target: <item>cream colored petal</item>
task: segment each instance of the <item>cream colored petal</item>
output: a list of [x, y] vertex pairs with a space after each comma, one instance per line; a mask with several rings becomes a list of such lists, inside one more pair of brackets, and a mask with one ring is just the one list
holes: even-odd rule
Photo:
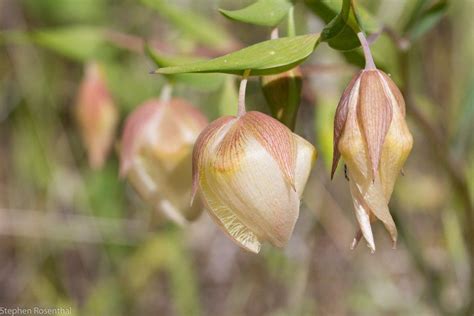
[[349, 102], [352, 96], [353, 98], [357, 98], [360, 82], [360, 77], [362, 71], [353, 77], [351, 81], [344, 91], [338, 104], [335, 115], [334, 121], [333, 144], [333, 159], [331, 171], [331, 179], [332, 179], [336, 170], [341, 154], [338, 147], [339, 141], [343, 133], [346, 123], [348, 115], [349, 109]]
[[[253, 233], [260, 242], [266, 240], [278, 247], [283, 247], [291, 236], [299, 211], [299, 199], [297, 194], [284, 178], [276, 161], [256, 139], [249, 137], [246, 141], [239, 161], [235, 162], [233, 169], [214, 169], [216, 156], [210, 154], [203, 158], [205, 162], [201, 174], [201, 194], [215, 216], [222, 222], [224, 226], [228, 226], [226, 218], [222, 217], [220, 210], [226, 209], [234, 215], [230, 217], [232, 221], [236, 220]], [[252, 239], [248, 237], [237, 236], [231, 231], [226, 231], [238, 242], [242, 244], [241, 239]], [[213, 147], [208, 150], [213, 153]], [[219, 145], [214, 144], [214, 149]], [[214, 201], [210, 201], [214, 197]]]
[[201, 182], [202, 190], [200, 191], [207, 209], [208, 209], [211, 217], [223, 230], [229, 237], [241, 247], [254, 253], [259, 253], [261, 246], [261, 244], [256, 235], [243, 224], [240, 220], [233, 212], [214, 192], [215, 192], [208, 184], [205, 178], [201, 178]]
[[144, 133], [152, 133], [151, 128], [146, 127], [150, 125], [150, 121], [154, 119], [159, 113], [163, 106], [163, 103], [158, 100], [150, 100], [137, 107], [126, 119], [121, 141], [120, 160], [120, 174], [122, 177], [126, 176], [133, 163], [134, 157], [139, 149], [141, 144], [143, 143], [142, 139], [145, 138]]
[[[191, 152], [170, 172], [164, 166], [161, 161], [156, 159], [152, 154], [145, 152], [141, 152], [134, 160], [127, 177], [134, 188], [145, 201], [150, 205], [159, 209], [169, 218], [178, 224], [182, 225], [184, 218], [189, 221], [196, 219], [202, 211], [202, 205], [198, 199], [191, 207], [189, 204], [189, 197], [191, 193]], [[162, 201], [166, 201], [165, 205]]]
[[382, 221], [389, 232], [394, 243], [397, 239], [397, 232], [395, 224], [390, 214], [388, 207], [388, 201], [386, 198], [380, 179], [380, 174], [373, 180], [370, 170], [370, 165], [368, 157], [362, 142], [354, 142], [354, 144], [359, 144], [353, 148], [352, 155], [348, 156], [343, 155], [345, 161], [349, 169], [351, 186], [356, 186], [358, 190], [356, 192], [362, 196], [359, 200], [363, 200], [366, 206], [365, 208], [374, 214], [378, 219]]
[[317, 158], [317, 152], [313, 145], [297, 134], [293, 134], [296, 141], [296, 160], [295, 181], [296, 191], [299, 198], [301, 198], [312, 168]]
[[164, 106], [161, 115], [156, 119], [155, 126], [151, 131], [153, 140], [158, 154], [164, 157], [182, 152], [183, 148], [193, 144], [201, 132], [207, 125], [207, 120], [199, 111], [186, 101], [178, 98], [174, 98]]
[[278, 164], [285, 178], [294, 189], [295, 186], [295, 174], [296, 152], [296, 145], [293, 136], [293, 134], [290, 129], [277, 120], [265, 114], [255, 111], [247, 112], [241, 119], [242, 125], [241, 132], [250, 133], [271, 156]]
[[[371, 226], [370, 214], [370, 210], [365, 203], [361, 194], [357, 186], [354, 181], [350, 181], [350, 189], [353, 200], [355, 211], [356, 217], [360, 227], [360, 230], [368, 245], [372, 252], [375, 252], [375, 245], [372, 231]], [[358, 241], [356, 237], [351, 247], [353, 249], [356, 245]]]
[[380, 177], [381, 181], [387, 201], [389, 201], [396, 181], [411, 150], [413, 145], [413, 138], [404, 119], [404, 107], [398, 106], [395, 102], [400, 102], [396, 95], [387, 90], [393, 105], [393, 117], [391, 125], [387, 134], [383, 148], [380, 169]]
[[372, 176], [371, 166], [366, 145], [365, 140], [357, 119], [356, 104], [356, 98], [351, 97], [349, 104], [349, 111], [346, 126], [343, 135], [339, 144], [339, 148], [350, 173], [351, 185], [357, 185], [357, 191], [361, 196], [358, 201], [364, 201], [365, 205], [364, 208], [369, 211], [369, 216], [372, 212], [378, 219], [382, 221], [389, 232], [392, 239], [395, 242], [397, 238], [397, 233], [396, 228], [388, 208], [388, 198], [387, 198], [381, 182], [381, 174], [379, 173], [374, 180]]
[[197, 192], [199, 187], [200, 170], [202, 165], [204, 165], [203, 157], [205, 156], [206, 150], [209, 150], [210, 145], [210, 141], [219, 135], [221, 139], [225, 134], [218, 131], [227, 126], [226, 130], [232, 126], [232, 121], [235, 121], [235, 117], [231, 116], [221, 117], [222, 118], [217, 119], [210, 124], [201, 132], [196, 141], [193, 148], [192, 161], [192, 191], [191, 195], [190, 204], [192, 205]]

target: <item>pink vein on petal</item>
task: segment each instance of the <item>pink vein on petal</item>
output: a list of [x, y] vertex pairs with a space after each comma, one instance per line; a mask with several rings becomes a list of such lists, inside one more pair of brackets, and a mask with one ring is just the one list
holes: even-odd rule
[[295, 177], [296, 155], [296, 144], [292, 131], [277, 120], [263, 113], [253, 111], [247, 113], [242, 119], [245, 125], [253, 134], [257, 140], [275, 160], [279, 166], [285, 178], [294, 190], [295, 188]]
[[208, 144], [209, 140], [214, 136], [217, 131], [227, 123], [236, 118], [232, 116], [225, 116], [227, 117], [222, 117], [212, 122], [203, 130], [199, 136], [196, 141], [193, 149], [192, 168], [192, 184], [191, 205], [193, 202], [198, 189], [199, 183], [199, 170], [201, 162], [205, 148]]

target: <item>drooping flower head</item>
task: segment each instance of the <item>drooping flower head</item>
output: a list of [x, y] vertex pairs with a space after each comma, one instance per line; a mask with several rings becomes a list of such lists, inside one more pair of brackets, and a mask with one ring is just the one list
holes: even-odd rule
[[191, 193], [191, 166], [192, 148], [197, 137], [207, 124], [207, 120], [199, 111], [186, 101], [176, 98], [169, 100], [151, 99], [140, 106], [127, 118], [123, 133], [120, 160], [120, 176], [126, 176], [143, 199], [160, 210], [171, 219], [180, 224], [195, 218], [200, 214], [202, 208], [199, 202], [190, 207], [189, 202], [189, 197]]
[[81, 138], [87, 151], [89, 164], [92, 168], [97, 169], [102, 167], [113, 142], [118, 121], [118, 112], [107, 87], [104, 74], [99, 64], [94, 62], [86, 65], [85, 76], [80, 87], [75, 108], [75, 116], [80, 130]]
[[378, 69], [369, 61], [368, 66], [354, 77], [344, 92], [338, 105], [334, 123], [334, 148], [332, 174], [333, 176], [341, 155], [348, 168], [349, 183], [357, 220], [360, 226], [360, 231], [353, 242], [354, 248], [361, 236], [365, 238], [371, 250], [376, 251], [370, 223], [377, 219], [382, 221], [389, 233], [395, 245], [397, 238], [397, 232], [395, 224], [389, 211], [388, 205], [396, 180], [413, 145], [413, 139], [405, 120], [405, 104], [402, 94], [388, 75]]
[[316, 158], [316, 151], [311, 144], [291, 131], [275, 119], [260, 112], [247, 112], [237, 117], [231, 116], [223, 117], [211, 123], [201, 134], [196, 142], [193, 154], [193, 194], [199, 193], [210, 215], [221, 228], [239, 245], [249, 251], [258, 253], [264, 240], [277, 247], [283, 247], [290, 238], [299, 213], [300, 199], [312, 166]]

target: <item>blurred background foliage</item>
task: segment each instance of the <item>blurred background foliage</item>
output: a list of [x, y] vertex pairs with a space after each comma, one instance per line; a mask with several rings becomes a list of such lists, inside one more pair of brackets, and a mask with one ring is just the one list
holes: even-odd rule
[[[265, 246], [259, 256], [246, 253], [233, 245], [205, 214], [185, 229], [178, 228], [145, 206], [126, 183], [118, 179], [118, 159], [114, 153], [103, 170], [90, 171], [71, 112], [86, 62], [97, 59], [105, 67], [108, 85], [123, 118], [140, 103], [159, 94], [165, 79], [149, 73], [156, 65], [143, 51], [145, 40], [164, 65], [181, 62], [178, 57], [211, 58], [269, 38], [270, 29], [227, 20], [217, 10], [242, 8], [253, 1], [208, 0], [192, 1], [141, 0], [0, 0], [0, 306], [71, 307], [75, 315], [474, 315], [474, 213], [472, 204], [474, 179], [474, 32], [473, 23], [474, 1], [397, 1], [357, 0], [363, 27], [382, 31], [372, 45], [376, 62], [400, 84], [407, 100], [408, 121], [415, 138], [415, 147], [399, 180], [390, 205], [402, 238], [394, 251], [381, 225], [374, 227], [379, 250], [372, 256], [362, 245], [353, 251], [348, 250], [356, 227], [348, 186], [341, 171], [331, 183], [328, 170], [332, 155], [332, 122], [337, 102], [345, 86], [362, 62], [360, 51], [336, 52], [323, 43], [303, 66], [304, 90], [296, 131], [314, 143], [321, 154], [305, 192], [300, 217], [289, 245], [284, 251]], [[211, 119], [236, 112], [236, 78], [230, 75], [184, 75], [176, 80], [174, 94], [190, 101]], [[319, 32], [338, 11], [340, 1], [297, 0], [295, 7], [296, 34]], [[269, 113], [257, 80], [249, 81], [248, 106]], [[281, 33], [286, 34], [286, 24], [282, 21]]]

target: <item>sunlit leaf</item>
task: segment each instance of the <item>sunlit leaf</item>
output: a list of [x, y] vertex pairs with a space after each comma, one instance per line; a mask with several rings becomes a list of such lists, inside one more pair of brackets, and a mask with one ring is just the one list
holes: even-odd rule
[[321, 39], [326, 42], [335, 49], [344, 51], [353, 49], [360, 46], [356, 33], [362, 30], [367, 33], [372, 33], [380, 30], [380, 25], [371, 15], [367, 10], [358, 4], [355, 6], [351, 0], [338, 1], [320, 0], [306, 0], [305, 2], [308, 7], [325, 22], [329, 24], [324, 29], [321, 35]]
[[[181, 83], [189, 87], [192, 87], [199, 90], [210, 91], [218, 89], [224, 83], [224, 77], [220, 74], [174, 74], [172, 75], [165, 75], [167, 78], [175, 83]], [[172, 56], [163, 54], [160, 52], [151, 48], [150, 46], [146, 45], [145, 47], [145, 51], [147, 55], [154, 63], [158, 67], [165, 67], [185, 64], [202, 61], [203, 59], [194, 57], [184, 56]]]
[[41, 30], [35, 31], [32, 35], [32, 40], [37, 44], [55, 51], [60, 54], [70, 58], [83, 61], [86, 60], [96, 58], [104, 54], [106, 47], [104, 43], [103, 33], [101, 29], [99, 28], [88, 26], [69, 26], [67, 27]]
[[293, 4], [288, 0], [259, 0], [254, 3], [244, 8], [237, 10], [226, 10], [220, 9], [219, 11], [225, 16], [233, 20], [257, 25], [273, 27], [279, 24], [286, 15]]
[[240, 50], [211, 60], [170, 67], [161, 68], [155, 71], [160, 74], [195, 73], [217, 72], [221, 73], [242, 74], [247, 69], [251, 70], [251, 75], [257, 75], [274, 74], [286, 71], [301, 63], [314, 51], [319, 39], [319, 34], [310, 34], [301, 36], [280, 38], [278, 39], [265, 41], [245, 48]]
[[[329, 23], [332, 19], [338, 15], [341, 10], [342, 6], [342, 0], [305, 0], [306, 6], [315, 14], [322, 19], [325, 23]], [[357, 2], [355, 9], [359, 24], [362, 30], [363, 30], [367, 33], [373, 33], [379, 31], [381, 27], [381, 25], [371, 13], [363, 6]]]
[[353, 6], [350, 0], [343, 0], [341, 11], [331, 22], [326, 25], [321, 34], [321, 40], [326, 42], [333, 48], [339, 50], [350, 50], [359, 47], [360, 44], [356, 34], [361, 31], [356, 17], [354, 11]]
[[141, 0], [142, 3], [154, 9], [162, 16], [167, 19], [183, 32], [197, 41], [210, 46], [221, 48], [227, 48], [232, 46], [231, 36], [226, 32], [223, 29], [220, 25], [216, 24], [205, 18], [190, 11], [174, 6], [171, 1], [161, 0]]
[[100, 21], [106, 14], [106, 0], [63, 0], [59, 1], [55, 0], [43, 0], [39, 1], [35, 0], [23, 0], [22, 2], [29, 16], [33, 16], [40, 19], [64, 23], [65, 22], [69, 23], [73, 22], [92, 23]]

